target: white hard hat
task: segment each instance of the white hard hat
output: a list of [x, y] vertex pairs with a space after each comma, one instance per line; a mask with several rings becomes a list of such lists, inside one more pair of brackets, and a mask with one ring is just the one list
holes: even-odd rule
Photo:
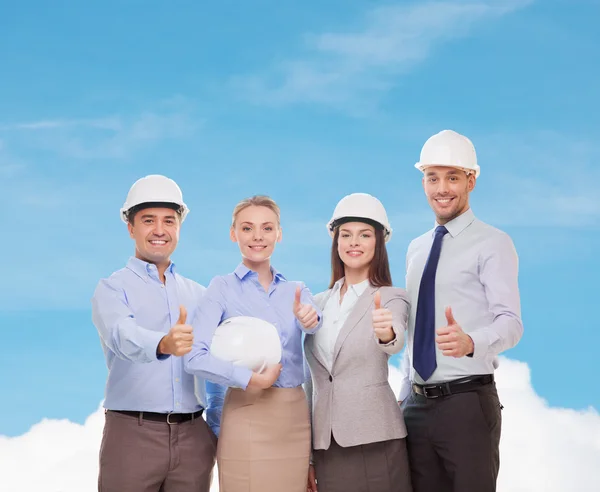
[[474, 172], [477, 178], [480, 173], [480, 168], [478, 164], [475, 149], [471, 141], [466, 137], [452, 130], [443, 130], [429, 138], [425, 143], [420, 154], [420, 160], [415, 165], [416, 168], [422, 171], [429, 166], [445, 166], [459, 168], [469, 172]]
[[334, 237], [336, 227], [343, 223], [356, 221], [368, 223], [374, 226], [380, 225], [383, 229], [386, 243], [391, 237], [392, 233], [392, 229], [389, 223], [385, 209], [381, 202], [372, 195], [364, 193], [355, 193], [346, 196], [340, 200], [335, 208], [333, 215], [327, 226], [330, 236]]
[[178, 207], [183, 222], [189, 210], [183, 200], [182, 192], [177, 184], [173, 180], [161, 175], [149, 175], [139, 179], [131, 186], [124, 204], [120, 211], [121, 217], [124, 222], [128, 222], [128, 213], [131, 208], [145, 203], [152, 204], [171, 204]]
[[250, 369], [259, 372], [267, 366], [279, 363], [282, 356], [281, 342], [276, 327], [270, 323], [258, 318], [246, 316], [236, 316], [224, 320], [217, 328], [213, 336], [210, 351], [212, 355], [218, 358]]

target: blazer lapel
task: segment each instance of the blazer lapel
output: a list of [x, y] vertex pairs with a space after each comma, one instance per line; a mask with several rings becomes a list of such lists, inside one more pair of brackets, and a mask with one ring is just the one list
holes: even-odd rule
[[328, 372], [329, 372], [325, 363], [322, 359], [319, 350], [314, 349], [314, 335], [305, 335], [305, 351], [308, 351], [323, 368]]
[[333, 358], [333, 366], [334, 366], [342, 346], [348, 336], [358, 324], [361, 319], [366, 315], [372, 302], [374, 293], [379, 289], [375, 287], [368, 286], [361, 296], [360, 296], [341, 330], [336, 341]]

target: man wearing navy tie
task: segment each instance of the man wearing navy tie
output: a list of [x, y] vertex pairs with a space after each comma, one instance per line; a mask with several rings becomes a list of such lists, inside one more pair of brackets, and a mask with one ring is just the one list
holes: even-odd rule
[[451, 130], [445, 130], [427, 139], [416, 167], [423, 172], [423, 188], [436, 218], [436, 227], [411, 242], [408, 249], [406, 284], [411, 304], [407, 347], [402, 365], [404, 380], [399, 395], [408, 432], [408, 448], [414, 492], [495, 492], [499, 465], [499, 444], [501, 429], [501, 408], [494, 381], [498, 353], [516, 346], [522, 335], [518, 281], [518, 258], [511, 238], [505, 233], [478, 220], [469, 206], [469, 194], [474, 188], [480, 171], [474, 147], [469, 139]]

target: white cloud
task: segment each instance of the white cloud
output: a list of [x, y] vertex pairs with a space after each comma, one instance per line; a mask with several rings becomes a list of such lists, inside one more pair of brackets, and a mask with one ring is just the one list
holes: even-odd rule
[[63, 118], [0, 124], [0, 131], [14, 143], [22, 142], [22, 147], [39, 149], [53, 153], [63, 157], [86, 160], [91, 159], [125, 159], [131, 157], [136, 152], [146, 148], [149, 144], [163, 140], [187, 138], [193, 135], [204, 122], [193, 116], [192, 104], [184, 98], [175, 98], [158, 104], [155, 109], [129, 115], [116, 114], [90, 118]]
[[399, 4], [377, 7], [367, 13], [363, 28], [352, 32], [330, 32], [306, 36], [307, 56], [281, 63], [264, 74], [234, 78], [234, 86], [256, 103], [280, 104], [304, 102], [321, 103], [337, 107], [345, 106], [352, 100], [354, 110], [361, 110], [355, 105], [366, 104], [379, 93], [392, 87], [398, 74], [405, 72], [426, 58], [437, 45], [452, 39], [468, 35], [476, 25], [504, 16], [530, 4], [534, 0], [488, 0], [460, 1], [419, 1], [406, 5]]
[[[498, 492], [562, 492], [571, 491], [594, 492], [600, 489], [600, 474], [597, 467], [600, 457], [600, 416], [594, 408], [580, 411], [563, 408], [550, 407], [534, 390], [531, 384], [530, 368], [525, 363], [501, 357], [496, 377], [499, 395], [504, 408], [502, 418], [501, 459]], [[401, 379], [399, 370], [392, 366], [390, 381], [397, 395]]]
[[71, 127], [84, 127], [114, 130], [119, 130], [123, 127], [120, 119], [116, 117], [107, 117], [109, 118], [91, 119], [67, 119], [45, 120], [0, 125], [0, 131], [19, 130], [44, 130]]
[[[100, 408], [81, 425], [65, 420], [43, 420], [34, 426], [24, 435], [14, 438], [0, 437], [0, 482], [4, 492], [38, 492], [42, 490], [49, 492], [93, 492], [97, 491], [98, 453], [104, 421], [104, 411]], [[218, 492], [218, 486], [215, 482], [210, 492]]]
[[[583, 492], [600, 490], [600, 475], [597, 467], [600, 457], [600, 415], [592, 408], [581, 411], [551, 407], [532, 389], [529, 368], [525, 363], [503, 358], [497, 374], [497, 382], [502, 403], [506, 407], [503, 411], [503, 430], [501, 446], [501, 467], [498, 492], [563, 492], [573, 490]], [[9, 492], [92, 492], [96, 490], [97, 458], [103, 423], [103, 413], [100, 408], [81, 425], [64, 420], [44, 420], [31, 428], [26, 434], [14, 438], [0, 437], [0, 474], [3, 490]], [[400, 382], [399, 370], [391, 366], [390, 382], [397, 393]], [[213, 491], [219, 490], [214, 484]]]

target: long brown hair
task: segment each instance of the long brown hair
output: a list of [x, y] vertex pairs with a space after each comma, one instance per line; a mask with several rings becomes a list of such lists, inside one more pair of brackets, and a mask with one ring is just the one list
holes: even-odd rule
[[[371, 285], [375, 287], [392, 286], [392, 279], [389, 265], [389, 261], [382, 228], [376, 227], [375, 232], [376, 241], [374, 255], [369, 267], [369, 281]], [[332, 274], [329, 288], [331, 289], [338, 280], [345, 276], [345, 266], [338, 253], [339, 227], [337, 227], [335, 231], [332, 243], [331, 256], [331, 262]]]

